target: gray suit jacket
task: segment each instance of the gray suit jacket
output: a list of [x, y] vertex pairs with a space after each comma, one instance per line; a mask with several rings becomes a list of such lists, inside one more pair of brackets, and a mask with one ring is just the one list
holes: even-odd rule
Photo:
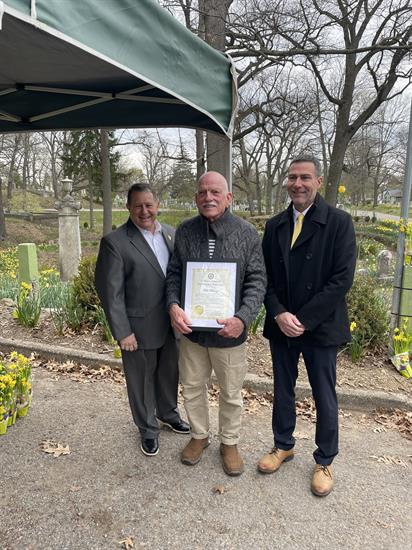
[[[97, 261], [95, 278], [96, 288], [111, 329], [113, 335], [116, 340], [120, 340], [134, 332], [140, 349], [157, 349], [164, 345], [170, 326], [170, 321], [165, 302], [165, 277], [155, 255], [141, 233], [130, 219], [125, 224], [102, 238]], [[171, 255], [173, 250], [174, 238], [174, 228], [162, 224], [162, 233]]]

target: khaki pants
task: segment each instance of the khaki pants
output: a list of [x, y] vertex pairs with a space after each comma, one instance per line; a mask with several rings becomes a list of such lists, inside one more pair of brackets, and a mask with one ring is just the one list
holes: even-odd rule
[[201, 439], [208, 437], [209, 433], [209, 420], [207, 387], [213, 370], [218, 380], [220, 390], [219, 403], [219, 430], [220, 442], [229, 445], [238, 444], [241, 424], [242, 400], [241, 391], [246, 373], [246, 350], [245, 343], [235, 347], [225, 348], [204, 347], [192, 342], [187, 337], [182, 337], [180, 344], [179, 365], [180, 381], [183, 387], [184, 404], [191, 429], [192, 438]]

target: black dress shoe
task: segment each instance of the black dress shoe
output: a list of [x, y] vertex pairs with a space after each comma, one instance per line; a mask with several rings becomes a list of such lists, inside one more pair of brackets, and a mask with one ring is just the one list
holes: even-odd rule
[[141, 451], [147, 456], [154, 456], [158, 453], [159, 449], [158, 440], [157, 438], [142, 438], [141, 443]]
[[179, 417], [177, 420], [173, 421], [166, 421], [159, 419], [158, 420], [164, 425], [168, 427], [175, 432], [181, 434], [189, 434], [190, 432], [190, 428], [189, 424]]

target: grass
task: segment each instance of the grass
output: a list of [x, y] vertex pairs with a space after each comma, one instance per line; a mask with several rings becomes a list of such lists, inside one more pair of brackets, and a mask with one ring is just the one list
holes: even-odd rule
[[[158, 218], [160, 222], [176, 227], [182, 221], [197, 214], [194, 210], [159, 210]], [[127, 221], [129, 214], [126, 209], [123, 211], [112, 211], [112, 224], [118, 227]], [[94, 214], [95, 225], [94, 232], [100, 233], [103, 226], [103, 211], [96, 211]], [[82, 210], [80, 213], [80, 223], [82, 230], [86, 229], [89, 224], [89, 212]], [[85, 228], [85, 222], [87, 225]]]

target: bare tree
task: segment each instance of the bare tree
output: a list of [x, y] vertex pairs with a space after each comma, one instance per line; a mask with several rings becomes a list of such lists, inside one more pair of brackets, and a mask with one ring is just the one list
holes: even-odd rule
[[109, 143], [109, 138], [107, 130], [101, 128], [100, 133], [100, 151], [102, 167], [102, 184], [103, 206], [103, 235], [105, 235], [112, 230], [112, 196], [111, 173], [110, 166]]
[[[371, 2], [364, 0], [339, 0], [335, 3], [325, 0], [297, 0], [293, 1], [251, 0], [243, 4], [243, 14], [231, 23], [229, 51], [233, 57], [248, 59], [252, 58], [275, 63], [287, 59], [295, 65], [301, 65], [300, 74], [303, 79], [305, 70], [311, 71], [319, 83], [321, 91], [336, 111], [336, 130], [330, 158], [326, 198], [331, 204], [335, 203], [347, 146], [356, 133], [369, 119], [381, 104], [399, 94], [409, 84], [412, 72], [410, 63], [412, 28], [411, 23], [412, 9], [410, 0], [375, 0]], [[368, 90], [368, 100], [360, 108], [355, 94], [361, 87]], [[336, 88], [335, 75], [340, 74], [340, 85]]]
[[0, 240], [4, 240], [7, 235], [6, 229], [5, 218], [3, 202], [2, 178], [0, 176]]
[[52, 188], [55, 199], [58, 199], [60, 195], [60, 188], [59, 181], [61, 177], [62, 165], [60, 161], [61, 156], [63, 153], [63, 148], [66, 138], [66, 132], [50, 131], [52, 132], [46, 132], [41, 134], [41, 138], [45, 145], [48, 153]]

